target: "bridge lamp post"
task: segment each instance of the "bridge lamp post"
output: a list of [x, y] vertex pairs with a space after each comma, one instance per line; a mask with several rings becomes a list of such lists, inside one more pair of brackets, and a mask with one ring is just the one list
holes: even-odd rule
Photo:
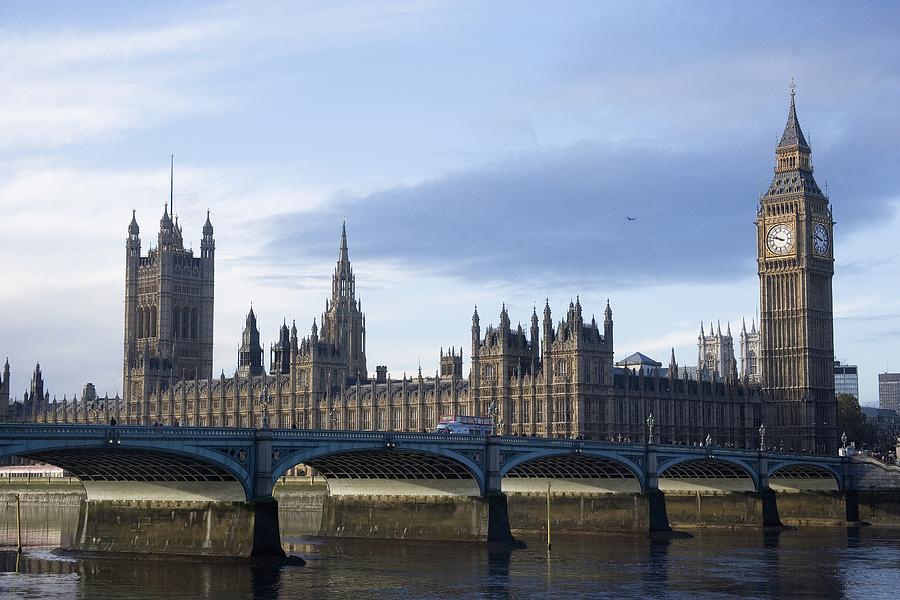
[[654, 427], [655, 421], [652, 413], [647, 417], [646, 423], [648, 428], [648, 437], [647, 444], [654, 444]]
[[488, 414], [494, 421], [494, 425], [495, 435], [501, 435], [502, 431], [502, 422], [499, 416], [499, 408], [496, 403], [497, 402], [492, 402], [488, 408]]
[[766, 428], [763, 422], [758, 430], [760, 439], [760, 446], [759, 448], [761, 452], [766, 450], [765, 442]]
[[330, 415], [330, 420], [332, 425], [332, 429], [336, 429], [340, 419], [337, 408], [332, 408]]
[[270, 427], [268, 411], [269, 406], [273, 403], [273, 400], [266, 389], [260, 392], [258, 403], [263, 408], [262, 421], [262, 429], [269, 429]]

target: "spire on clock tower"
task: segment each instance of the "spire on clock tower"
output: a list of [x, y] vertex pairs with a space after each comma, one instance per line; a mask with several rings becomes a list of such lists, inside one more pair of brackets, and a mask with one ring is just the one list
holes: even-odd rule
[[795, 91], [793, 80], [791, 84], [790, 101], [787, 122], [775, 152], [775, 175], [769, 189], [763, 197], [768, 197], [788, 193], [810, 193], [818, 195], [822, 195], [820, 190], [813, 177], [813, 168], [811, 160], [811, 149], [804, 135], [798, 119], [795, 98]]

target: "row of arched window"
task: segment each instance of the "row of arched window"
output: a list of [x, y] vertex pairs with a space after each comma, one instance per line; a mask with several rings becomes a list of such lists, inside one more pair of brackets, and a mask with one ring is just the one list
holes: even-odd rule
[[156, 336], [157, 328], [157, 310], [156, 306], [144, 306], [137, 309], [137, 326], [138, 338], [147, 338]]
[[[172, 311], [172, 330], [174, 338], [189, 339], [195, 340], [199, 339], [200, 312], [197, 308], [181, 307], [174, 307]], [[137, 310], [136, 326], [139, 338], [149, 338], [157, 336], [157, 306], [140, 306]]]
[[199, 336], [199, 312], [197, 308], [181, 307], [175, 306], [172, 312], [172, 325], [173, 337], [177, 338], [197, 340]]

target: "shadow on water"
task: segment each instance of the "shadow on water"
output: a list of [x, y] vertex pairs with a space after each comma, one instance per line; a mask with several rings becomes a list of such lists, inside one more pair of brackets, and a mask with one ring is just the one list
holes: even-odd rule
[[668, 581], [669, 561], [669, 553], [672, 542], [671, 538], [665, 537], [651, 537], [647, 549], [647, 563], [649, 568], [645, 569], [643, 580], [653, 588], [657, 588], [664, 589]]
[[511, 598], [510, 591], [510, 567], [512, 551], [508, 549], [489, 549], [487, 552], [487, 576], [484, 581], [481, 590], [488, 598], [501, 600]]

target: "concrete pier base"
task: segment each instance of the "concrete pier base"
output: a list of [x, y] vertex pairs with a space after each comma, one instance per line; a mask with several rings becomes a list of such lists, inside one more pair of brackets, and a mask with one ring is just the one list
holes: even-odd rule
[[[647, 495], [638, 493], [618, 494], [592, 493], [563, 493], [551, 495], [551, 530], [563, 532], [646, 532], [651, 530], [651, 498]], [[546, 493], [515, 493], [508, 495], [509, 519], [512, 531], [546, 531], [547, 515]], [[654, 518], [660, 518], [659, 506]], [[664, 519], [665, 509], [663, 505], [661, 513]]]
[[252, 503], [238, 502], [126, 501], [92, 500], [81, 503], [78, 529], [71, 546], [74, 550], [85, 551], [231, 557], [283, 556], [278, 528], [277, 502], [273, 500]]
[[458, 541], [512, 541], [505, 495], [497, 493], [484, 496], [392, 496], [348, 495], [328, 496], [324, 498], [322, 522], [319, 534], [324, 536], [387, 539], [451, 540]]

